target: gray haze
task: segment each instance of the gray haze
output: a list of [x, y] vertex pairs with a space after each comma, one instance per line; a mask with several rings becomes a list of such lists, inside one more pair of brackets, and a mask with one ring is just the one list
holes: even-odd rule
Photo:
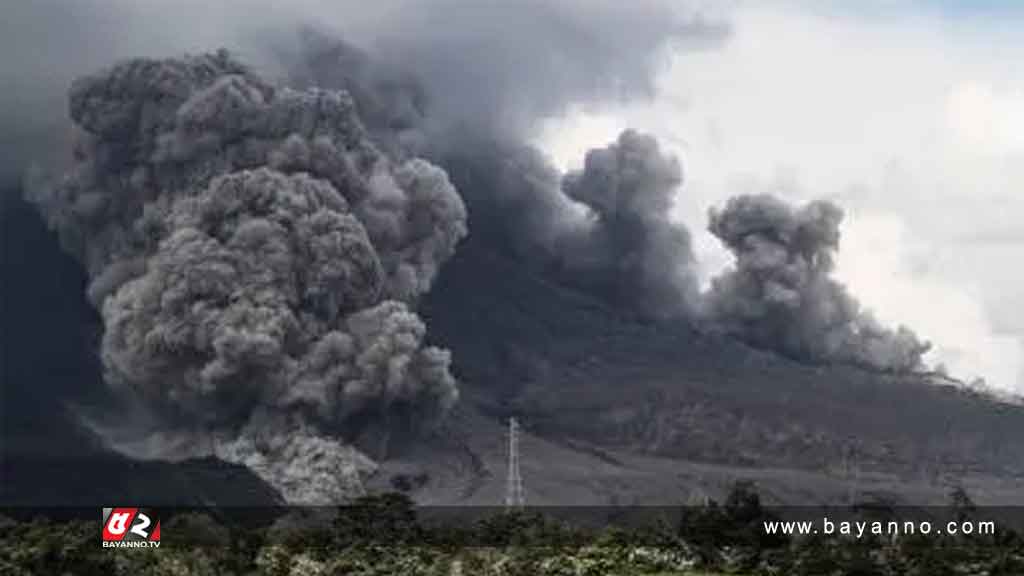
[[[667, 62], [670, 46], [687, 49], [715, 46], [727, 37], [728, 27], [687, 9], [684, 3], [641, 1], [626, 4], [604, 0], [573, 0], [554, 2], [543, 0], [496, 1], [441, 0], [406, 4], [367, 38], [357, 32], [348, 35], [379, 65], [387, 69], [411, 72], [418, 78], [429, 98], [431, 122], [441, 128], [519, 139], [532, 135], [538, 120], [559, 115], [571, 104], [593, 103], [653, 96], [655, 75]], [[322, 63], [314, 72], [321, 83], [334, 73]], [[308, 47], [299, 46], [299, 57]]]
[[[528, 144], [525, 137], [538, 121], [572, 103], [613, 93], [612, 84], [567, 82], [557, 99], [545, 74], [559, 75], [543, 65], [528, 70], [537, 77], [521, 82], [522, 87], [495, 95], [473, 89], [459, 91], [463, 78], [434, 87], [435, 78], [420, 78], [324, 32], [308, 29], [299, 36], [298, 52], [282, 55], [294, 84], [343, 88], [351, 94], [375, 138], [395, 154], [423, 153], [460, 176], [459, 192], [470, 206], [474, 233], [493, 235], [492, 240], [515, 251], [526, 263], [555, 271], [567, 282], [598, 294], [622, 308], [655, 317], [687, 315], [697, 306], [697, 286], [689, 232], [667, 218], [684, 178], [678, 159], [663, 153], [655, 139], [628, 130], [606, 148], [589, 151], [584, 171], [562, 176], [542, 153]], [[656, 50], [653, 46], [630, 61], [630, 70], [646, 80], [619, 86], [619, 92], [632, 88], [637, 96], [649, 92]], [[478, 97], [488, 106], [509, 107], [516, 122], [502, 121], [491, 112], [475, 116], [472, 110]], [[444, 109], [454, 102], [467, 112], [460, 116]], [[484, 49], [513, 54], [511, 48], [500, 46]], [[508, 81], [503, 78], [486, 81], [484, 85]], [[624, 48], [621, 58], [632, 53]], [[588, 55], [578, 59], [586, 65]]]
[[[432, 96], [432, 122], [448, 130], [456, 127], [524, 136], [538, 119], [560, 113], [570, 104], [652, 94], [654, 76], [666, 58], [665, 48], [673, 44], [688, 47], [714, 46], [728, 36], [728, 27], [678, 3], [648, 0], [625, 4], [608, 0], [568, 0], [554, 3], [541, 0], [441, 0], [437, 1], [391, 0], [369, 3], [352, 0], [297, 0], [291, 3], [268, 0], [226, 0], [165, 3], [124, 0], [40, 0], [6, 5], [0, 27], [0, 81], [5, 87], [0, 102], [0, 176], [16, 176], [27, 164], [57, 154], [65, 126], [64, 94], [73, 77], [118, 59], [141, 56], [164, 57], [228, 47], [267, 75], [292, 75], [306, 51], [299, 29], [312, 24], [334, 38], [345, 37], [387, 67], [416, 75]], [[322, 67], [316, 80], [325, 81]]]

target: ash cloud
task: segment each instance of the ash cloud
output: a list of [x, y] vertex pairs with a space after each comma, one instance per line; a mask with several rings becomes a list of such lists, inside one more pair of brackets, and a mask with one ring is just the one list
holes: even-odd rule
[[[444, 413], [457, 396], [447, 352], [425, 344], [425, 327], [411, 308], [467, 231], [467, 203], [477, 224], [510, 203], [522, 209], [512, 216], [503, 241], [549, 266], [564, 259], [566, 237], [577, 237], [572, 250], [583, 251], [581, 229], [600, 237], [601, 218], [562, 192], [560, 178], [542, 155], [525, 144], [537, 122], [576, 103], [650, 95], [663, 50], [671, 43], [707, 46], [725, 38], [726, 28], [654, 1], [623, 7], [616, 2], [389, 2], [378, 4], [302, 1], [284, 13], [271, 4], [227, 1], [202, 7], [205, 18], [197, 24], [192, 9], [114, 1], [70, 4], [45, 0], [13, 8], [4, 20], [7, 91], [1, 95], [5, 175], [20, 175], [29, 161], [68, 166], [68, 176], [60, 183], [33, 177], [30, 195], [91, 278], [88, 295], [104, 316], [103, 359], [111, 386], [142, 398], [170, 436], [180, 431], [191, 439], [167, 444], [207, 446], [223, 458], [251, 466], [292, 499], [335, 497], [356, 483], [347, 480], [323, 493], [302, 493], [299, 462], [332, 462], [355, 478], [371, 466], [347, 450], [346, 441], [375, 420], [393, 425], [396, 414], [423, 421]], [[498, 161], [503, 184], [481, 179], [456, 194], [446, 174], [476, 142], [482, 143], [471, 168]], [[259, 70], [275, 72], [301, 90], [279, 88], [223, 54], [164, 60], [166, 55], [227, 44], [242, 51]], [[73, 82], [67, 119], [63, 93], [71, 79], [112, 59], [150, 55]], [[301, 22], [317, 22], [331, 42], [290, 45]], [[363, 50], [330, 51], [340, 31]], [[37, 47], [35, 61], [16, 57]]]
[[[689, 233], [668, 219], [668, 211], [683, 179], [678, 161], [661, 151], [655, 139], [629, 131], [606, 148], [591, 150], [583, 173], [561, 175], [544, 154], [527, 143], [540, 120], [562, 113], [571, 104], [644, 97], [654, 92], [654, 79], [667, 50], [674, 45], [689, 48], [710, 46], [728, 36], [728, 27], [693, 14], [681, 15], [662, 3], [643, 3], [628, 10], [601, 2], [583, 5], [524, 2], [495, 6], [473, 3], [459, 11], [460, 20], [471, 24], [448, 35], [435, 35], [429, 25], [411, 31], [412, 22], [430, 22], [433, 16], [413, 13], [394, 26], [404, 34], [384, 33], [380, 42], [358, 48], [322, 30], [305, 29], [295, 45], [279, 44], [277, 54], [295, 85], [340, 87], [351, 93], [375, 140], [398, 156], [419, 152], [447, 169], [469, 208], [475, 237], [518, 257], [522, 264], [555, 273], [565, 282], [592, 292], [626, 311], [657, 317], [688, 315], [696, 305], [697, 291]], [[501, 33], [482, 34], [500, 22]], [[525, 34], [537, 42], [520, 43]], [[450, 8], [461, 3], [444, 2], [440, 6]]]
[[[34, 43], [23, 31], [45, 22], [79, 21], [82, 25], [41, 48], [55, 80], [43, 86], [26, 81], [25, 69], [10, 76], [35, 95], [54, 93], [59, 81], [96, 65], [101, 56], [164, 53], [223, 42], [243, 48], [247, 60], [280, 75], [295, 87], [343, 89], [353, 97], [359, 115], [379, 148], [396, 158], [423, 156], [449, 170], [480, 231], [486, 226], [507, 231], [501, 242], [512, 246], [528, 260], [568, 269], [565, 236], [576, 236], [580, 227], [595, 228], [580, 217], [589, 210], [563, 192], [559, 176], [542, 154], [527, 144], [540, 122], [575, 105], [648, 97], [655, 92], [655, 78], [672, 49], [702, 49], [716, 46], [728, 39], [729, 25], [679, 3], [646, 0], [628, 5], [604, 0], [483, 2], [452, 0], [431, 3], [391, 0], [370, 7], [364, 3], [301, 1], [285, 14], [269, 5], [225, 1], [216, 4], [202, 27], [160, 6], [88, 2], [71, 6], [45, 1], [20, 8], [12, 14], [21, 51]], [[419, 258], [405, 258], [405, 263], [419, 263], [419, 270], [400, 265], [388, 255], [409, 252], [399, 237], [380, 235], [373, 238], [390, 273], [405, 281], [391, 286], [395, 296], [402, 297], [425, 290], [435, 255], [450, 250], [446, 244], [418, 247]], [[103, 263], [103, 277], [93, 282], [94, 300], [140, 263], [121, 258], [116, 264]], [[595, 266], [597, 248], [588, 249], [578, 237], [571, 252]], [[301, 145], [281, 147], [277, 162], [311, 153]], [[182, 146], [216, 147], [217, 141], [196, 136]], [[466, 167], [482, 177], [467, 180], [453, 170]], [[429, 197], [432, 185], [425, 175], [416, 189]], [[487, 163], [498, 167], [498, 174], [483, 174], [475, 168]], [[168, 154], [189, 153], [172, 142], [164, 148]], [[369, 206], [360, 206], [365, 222], [377, 217]], [[373, 230], [388, 230], [386, 211]], [[297, 33], [298, 26], [311, 21], [316, 27]], [[511, 205], [517, 212], [491, 219]], [[77, 209], [89, 210], [84, 195]], [[646, 236], [664, 235], [654, 229]], [[395, 176], [412, 177], [408, 170]]]
[[593, 104], [654, 96], [656, 75], [667, 62], [671, 50], [705, 49], [720, 45], [729, 36], [729, 25], [683, 3], [643, 0], [627, 4], [606, 0], [516, 0], [505, 2], [466, 0], [441, 0], [433, 2], [399, 2], [377, 25], [360, 31], [328, 18], [319, 19], [320, 26], [297, 37], [274, 37], [275, 57], [293, 79], [322, 85], [343, 84], [354, 94], [373, 96], [363, 112], [369, 117], [383, 117], [406, 126], [412, 120], [437, 141], [427, 143], [431, 148], [458, 143], [467, 136], [494, 138], [513, 144], [528, 141], [540, 120], [562, 114], [570, 105]]
[[[728, 25], [691, 7], [689, 2], [645, 0], [625, 4], [611, 0], [435, 0], [382, 0], [371, 3], [355, 0], [300, 0], [284, 3], [267, 0], [183, 0], [174, 4], [128, 0], [37, 0], [6, 5], [0, 25], [0, 80], [6, 88], [0, 95], [0, 177], [16, 177], [29, 164], [60, 150], [65, 130], [64, 97], [68, 83], [81, 74], [119, 59], [134, 57], [165, 57], [226, 46], [267, 76], [303, 77], [325, 87], [340, 77], [357, 77], [364, 86], [402, 79], [389, 88], [392, 100], [373, 105], [401, 117], [422, 108], [429, 94], [431, 134], [456, 130], [505, 135], [512, 140], [526, 140], [538, 119], [560, 114], [568, 105], [647, 96], [654, 92], [654, 78], [671, 46], [687, 49], [714, 47], [729, 37]], [[295, 32], [311, 24], [329, 39], [345, 38], [374, 60], [373, 64], [356, 73], [353, 59], [337, 64], [328, 58], [308, 70], [311, 45]], [[369, 108], [359, 110], [367, 123], [373, 124]]]
[[567, 174], [563, 180], [563, 191], [571, 198], [589, 208], [589, 226], [582, 228], [581, 233], [562, 242], [564, 266], [569, 273], [583, 277], [583, 284], [593, 286], [611, 301], [634, 306], [648, 315], [668, 316], [692, 313], [699, 301], [694, 259], [689, 233], [686, 227], [668, 220], [674, 198], [682, 182], [682, 171], [677, 158], [663, 153], [654, 137], [627, 130], [607, 147], [588, 151], [583, 170]]
[[[102, 355], [111, 387], [141, 398], [170, 434], [177, 429], [222, 458], [248, 465], [293, 500], [324, 501], [354, 495], [373, 462], [350, 444], [366, 427], [393, 425], [396, 418], [428, 423], [441, 416], [458, 397], [447, 351], [430, 346], [414, 306], [471, 227], [474, 240], [608, 300], [622, 310], [703, 321], [749, 342], [807, 361], [856, 363], [891, 370], [913, 369], [925, 348], [911, 332], [880, 328], [829, 275], [838, 240], [839, 211], [824, 204], [796, 210], [769, 200], [737, 200], [712, 218], [712, 229], [737, 255], [737, 268], [718, 279], [711, 294], [697, 295], [688, 231], [666, 218], [683, 178], [680, 166], [649, 137], [628, 131], [612, 144], [589, 152], [583, 171], [562, 176], [529, 141], [540, 122], [575, 105], [649, 96], [666, 49], [712, 47], [728, 38], [728, 26], [661, 2], [442, 0], [438, 2], [299, 2], [285, 14], [262, 2], [222, 2], [209, 15], [208, 27], [195, 27], [195, 10], [111, 2], [58, 3], [44, 0], [13, 8], [0, 42], [10, 41], [5, 57], [45, 48], [42, 63], [19, 59], [0, 71], [12, 88], [0, 96], [0, 168], [19, 173], [29, 157], [59, 156], [65, 142], [75, 140], [68, 177], [59, 182], [34, 181], [32, 194], [67, 249], [83, 263], [92, 278], [88, 294], [105, 319]], [[70, 93], [70, 130], [59, 118], [65, 80], [117, 57], [173, 53], [223, 44], [246, 47], [246, 61], [278, 73], [290, 89], [264, 80], [223, 52], [187, 58], [133, 60], [75, 82]], [[75, 30], [33, 35], [41, 21]], [[295, 34], [304, 21], [318, 22], [318, 29]], [[48, 69], [51, 78], [33, 77], [34, 67]]]
[[136, 396], [171, 425], [201, 430], [219, 456], [253, 467], [292, 500], [351, 497], [352, 478], [335, 486], [337, 493], [301, 492], [314, 485], [289, 478], [305, 461], [351, 462], [344, 470], [365, 470], [367, 459], [355, 457], [340, 431], [363, 415], [396, 409], [426, 423], [444, 414], [458, 397], [447, 352], [425, 344], [425, 326], [409, 307], [427, 288], [466, 231], [466, 210], [443, 170], [419, 158], [393, 162], [371, 144], [345, 92], [317, 90], [297, 91], [266, 83], [225, 52], [177, 59], [128, 61], [76, 81], [70, 92], [70, 115], [80, 130], [73, 167], [59, 184], [38, 186], [32, 193], [67, 249], [82, 261], [93, 280], [89, 292], [105, 323], [101, 354], [110, 385]]
[[922, 356], [931, 346], [902, 325], [894, 331], [881, 326], [831, 275], [840, 240], [841, 208], [829, 202], [817, 201], [795, 208], [770, 195], [745, 195], [731, 198], [723, 209], [710, 211], [709, 230], [735, 255], [735, 266], [713, 280], [705, 302], [707, 315], [716, 326], [754, 345], [774, 350], [796, 359], [819, 363], [849, 363], [887, 371], [904, 372], [922, 369]]
[[[410, 12], [382, 34], [370, 50], [385, 63], [394, 64], [411, 57], [430, 94], [436, 95], [433, 112], [442, 124], [523, 139], [537, 119], [562, 113], [568, 104], [652, 96], [657, 71], [667, 60], [666, 49], [674, 44], [684, 48], [716, 44], [727, 34], [727, 29], [694, 13], [685, 13], [685, 6], [655, 1], [643, 1], [627, 4], [605, 0], [486, 2], [443, 0]], [[456, 13], [460, 24], [455, 31], [449, 24]]]
[[699, 292], [690, 234], [684, 226], [668, 218], [684, 178], [678, 159], [662, 150], [654, 138], [628, 129], [606, 147], [589, 150], [583, 170], [561, 174], [541, 152], [527, 145], [514, 146], [473, 139], [464, 149], [443, 155], [440, 161], [453, 177], [470, 210], [474, 241], [515, 259], [523, 266], [602, 299], [627, 314], [653, 318], [687, 318], [699, 307]]

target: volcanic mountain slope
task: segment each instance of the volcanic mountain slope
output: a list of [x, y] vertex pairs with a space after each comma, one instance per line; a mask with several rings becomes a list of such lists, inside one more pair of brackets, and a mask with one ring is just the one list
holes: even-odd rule
[[900, 376], [841, 366], [814, 366], [795, 362], [713, 334], [702, 333], [683, 322], [647, 322], [562, 285], [524, 263], [486, 234], [471, 235], [447, 267], [421, 309], [440, 344], [452, 349], [464, 396], [450, 433], [478, 449], [477, 463], [488, 500], [499, 501], [504, 472], [501, 420], [515, 414], [529, 431], [523, 445], [525, 473], [534, 487], [549, 485], [547, 502], [659, 502], [689, 494], [716, 493], [736, 478], [751, 478], [771, 488], [779, 501], [831, 501], [852, 489], [881, 491], [914, 501], [935, 500], [953, 483], [964, 483], [990, 501], [1020, 502], [1019, 481], [1024, 474], [1024, 449], [1017, 440], [1024, 429], [1024, 408], [920, 376]]
[[[446, 425], [425, 439], [388, 445], [379, 473], [368, 482], [371, 489], [408, 491], [421, 503], [499, 504], [505, 482], [505, 418], [515, 414], [523, 424], [522, 463], [528, 501], [533, 504], [677, 503], [720, 494], [736, 479], [754, 480], [770, 502], [834, 502], [865, 491], [907, 501], [940, 501], [952, 482], [963, 483], [978, 502], [1020, 502], [1024, 449], [1016, 440], [1024, 427], [1024, 409], [961, 390], [930, 384], [918, 377], [897, 377], [850, 368], [805, 366], [675, 322], [647, 322], [550, 279], [548, 273], [526, 265], [485, 230], [464, 242], [421, 307], [437, 342], [452, 348], [463, 397]], [[64, 255], [31, 206], [12, 200], [3, 211], [3, 384], [2, 501], [6, 504], [96, 504], [133, 494], [186, 504], [273, 503], [278, 496], [246, 469], [211, 459], [178, 463], [136, 462], [109, 452], [67, 407], [121, 410], [102, 384], [92, 345], [100, 326], [81, 294], [84, 278], [76, 263]]]

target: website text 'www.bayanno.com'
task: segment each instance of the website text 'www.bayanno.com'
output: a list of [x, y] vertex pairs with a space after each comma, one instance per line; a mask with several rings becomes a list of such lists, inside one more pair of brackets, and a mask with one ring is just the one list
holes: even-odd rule
[[996, 533], [995, 521], [952, 521], [946, 522], [912, 521], [834, 521], [824, 516], [820, 521], [763, 521], [765, 533], [771, 535], [831, 535], [858, 538], [877, 536], [895, 537], [917, 535], [951, 536], [992, 535]]

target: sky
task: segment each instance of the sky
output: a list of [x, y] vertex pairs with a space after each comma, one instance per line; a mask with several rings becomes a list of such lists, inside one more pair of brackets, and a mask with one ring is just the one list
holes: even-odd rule
[[706, 231], [707, 211], [737, 193], [770, 192], [795, 202], [827, 197], [846, 209], [837, 275], [885, 324], [904, 323], [935, 344], [927, 360], [964, 379], [983, 377], [990, 386], [1024, 393], [1024, 306], [1024, 228], [1019, 219], [1024, 210], [1024, 67], [1019, 66], [1024, 30], [1024, 5], [1007, 2], [976, 2], [876, 0], [864, 3], [734, 2], [721, 9], [733, 28], [730, 39], [715, 50], [672, 52], [660, 76], [657, 94], [650, 101], [572, 111], [547, 121], [536, 140], [564, 169], [580, 166], [585, 149], [605, 144], [626, 126], [656, 134], [683, 161], [686, 180], [676, 200], [675, 216], [691, 228], [705, 281], [730, 264], [730, 257]]

